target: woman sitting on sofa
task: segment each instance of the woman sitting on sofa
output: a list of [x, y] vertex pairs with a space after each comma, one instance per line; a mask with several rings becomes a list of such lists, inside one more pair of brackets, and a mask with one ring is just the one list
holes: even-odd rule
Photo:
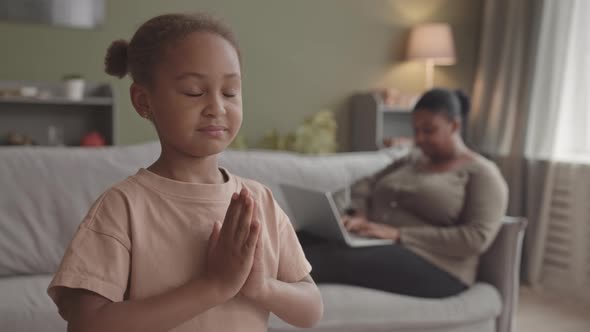
[[344, 224], [349, 231], [366, 236], [394, 240], [394, 245], [358, 248], [336, 246], [304, 233], [299, 234], [306, 255], [313, 267], [312, 276], [318, 283], [340, 283], [378, 289], [411, 296], [437, 298], [456, 295], [474, 283], [480, 255], [489, 247], [498, 232], [507, 206], [508, 192], [506, 183], [495, 165], [466, 146], [461, 135], [462, 120], [469, 110], [469, 101], [462, 93], [441, 89], [427, 91], [419, 100], [413, 110], [414, 140], [418, 151], [394, 162], [374, 175], [361, 179], [351, 186], [351, 206], [349, 215], [343, 218]]

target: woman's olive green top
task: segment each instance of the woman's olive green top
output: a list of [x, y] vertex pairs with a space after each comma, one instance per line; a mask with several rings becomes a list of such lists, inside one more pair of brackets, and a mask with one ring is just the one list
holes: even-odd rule
[[370, 220], [391, 225], [400, 229], [400, 243], [433, 264], [446, 271], [468, 285], [474, 284], [479, 257], [492, 243], [499, 229], [507, 207], [508, 191], [506, 183], [495, 164], [480, 156], [452, 170], [444, 172], [431, 172], [422, 167], [422, 156], [410, 155], [391, 164], [374, 175], [362, 179], [351, 185], [351, 207], [365, 214]]

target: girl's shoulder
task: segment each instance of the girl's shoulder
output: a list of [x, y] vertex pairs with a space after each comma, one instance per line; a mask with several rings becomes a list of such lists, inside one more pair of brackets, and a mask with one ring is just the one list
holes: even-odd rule
[[101, 194], [92, 205], [80, 226], [96, 233], [111, 237], [115, 239], [127, 248], [130, 248], [129, 221], [132, 215], [131, 211], [134, 197], [133, 190], [137, 190], [138, 184], [134, 183], [129, 177], [110, 187]]
[[125, 203], [133, 194], [139, 190], [142, 190], [140, 186], [137, 182], [133, 181], [133, 176], [129, 176], [113, 185], [105, 190], [98, 198], [93, 205], [93, 209], [98, 209], [111, 208]]
[[137, 195], [147, 190], [134, 179], [135, 175], [131, 175], [108, 188], [97, 198], [92, 207], [89, 214], [103, 210], [111, 211], [115, 210], [121, 213], [125, 212], [129, 209], [134, 197], [138, 197], [142, 195]]

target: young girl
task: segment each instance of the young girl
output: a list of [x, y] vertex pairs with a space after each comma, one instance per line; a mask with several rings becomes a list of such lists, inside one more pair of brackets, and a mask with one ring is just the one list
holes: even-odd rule
[[323, 308], [320, 294], [309, 274], [311, 267], [304, 255], [288, 218], [275, 201], [270, 191], [259, 183], [237, 177], [218, 167], [218, 156], [236, 136], [242, 121], [241, 79], [240, 53], [233, 34], [225, 25], [206, 15], [165, 15], [156, 17], [142, 24], [129, 43], [122, 40], [113, 42], [105, 56], [106, 73], [122, 78], [129, 72], [133, 80], [130, 90], [131, 101], [138, 114], [154, 124], [161, 143], [161, 155], [155, 163], [106, 191], [94, 204], [75, 235], [48, 290], [71, 331], [266, 331], [270, 311], [295, 326], [310, 327], [320, 319]]

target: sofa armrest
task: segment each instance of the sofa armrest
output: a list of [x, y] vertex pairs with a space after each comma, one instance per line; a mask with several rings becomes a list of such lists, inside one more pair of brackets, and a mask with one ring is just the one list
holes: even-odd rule
[[513, 329], [513, 321], [514, 313], [518, 304], [518, 295], [521, 253], [524, 230], [527, 223], [526, 219], [513, 217], [505, 217], [501, 228], [496, 238], [490, 248], [481, 256], [478, 274], [478, 280], [495, 286], [502, 298], [502, 311], [496, 322], [496, 332], [511, 332]]

